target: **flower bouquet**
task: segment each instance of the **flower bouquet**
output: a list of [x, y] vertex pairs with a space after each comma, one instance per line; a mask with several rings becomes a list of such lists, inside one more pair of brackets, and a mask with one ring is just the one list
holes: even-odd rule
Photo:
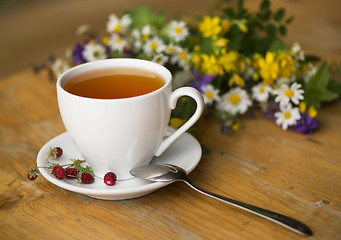
[[[106, 30], [101, 33], [91, 33], [87, 25], [80, 27], [77, 32], [84, 37], [76, 46], [68, 51], [66, 59], [52, 58], [40, 67], [47, 68], [54, 78], [71, 66], [101, 59], [121, 57], [131, 57], [144, 59], [156, 62], [165, 66], [171, 71], [174, 77], [174, 88], [182, 86], [192, 86], [201, 92], [205, 101], [205, 111], [204, 116], [212, 116], [220, 122], [222, 131], [236, 130], [242, 126], [241, 117], [254, 109], [258, 109], [285, 130], [290, 129], [309, 135], [319, 125], [315, 118], [322, 102], [327, 102], [337, 99], [341, 91], [341, 85], [330, 78], [329, 67], [326, 62], [320, 63], [320, 58], [306, 55], [297, 43], [288, 48], [281, 40], [281, 36], [286, 34], [288, 25], [294, 18], [285, 16], [285, 9], [281, 8], [275, 11], [270, 10], [270, 0], [263, 0], [258, 11], [253, 13], [245, 9], [243, 1], [238, 1], [236, 6], [223, 8], [214, 14], [208, 14], [202, 17], [192, 17], [185, 20], [173, 19], [166, 21], [164, 14], [152, 12], [148, 7], [138, 7], [129, 9], [121, 16], [111, 14], [106, 25]], [[189, 98], [180, 98], [178, 107], [173, 113], [170, 124], [175, 127], [180, 126], [192, 113], [195, 107]]]

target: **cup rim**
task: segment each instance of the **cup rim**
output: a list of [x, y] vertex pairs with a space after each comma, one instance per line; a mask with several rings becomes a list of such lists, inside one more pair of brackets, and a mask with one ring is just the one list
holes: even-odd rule
[[[157, 94], [165, 89], [172, 81], [172, 75], [170, 71], [164, 66], [154, 62], [146, 60], [133, 58], [112, 58], [110, 59], [106, 59], [83, 63], [73, 67], [67, 70], [60, 75], [57, 80], [56, 85], [57, 89], [67, 94], [75, 97], [81, 99], [92, 101], [125, 101], [136, 100], [148, 97]], [[162, 79], [165, 80], [165, 84], [161, 87], [149, 93], [141, 95], [131, 97], [123, 98], [103, 99], [99, 98], [93, 98], [81, 96], [71, 93], [67, 91], [63, 88], [62, 83], [66, 80], [63, 80], [76, 72], [74, 71], [82, 71], [82, 73], [99, 69], [114, 68], [120, 68], [120, 67], [141, 69], [146, 71], [151, 70], [157, 68], [159, 71], [154, 71], [156, 74], [161, 75]], [[149, 66], [147, 70], [142, 66]], [[99, 66], [96, 68], [93, 66]]]

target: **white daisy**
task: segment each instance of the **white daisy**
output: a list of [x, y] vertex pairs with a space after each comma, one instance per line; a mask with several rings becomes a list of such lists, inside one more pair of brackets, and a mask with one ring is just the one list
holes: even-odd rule
[[159, 54], [153, 57], [152, 61], [161, 65], [162, 65], [166, 64], [169, 58], [170, 57], [163, 55], [162, 53], [160, 54]]
[[268, 85], [260, 83], [252, 87], [252, 97], [258, 101], [260, 102], [264, 102], [268, 100], [269, 94], [272, 92], [272, 88]]
[[150, 25], [146, 25], [141, 29], [142, 41], [144, 41], [144, 42], [148, 40], [148, 39], [151, 34], [151, 29]]
[[213, 85], [209, 84], [202, 88], [203, 96], [205, 104], [210, 104], [214, 101], [218, 101], [220, 100], [219, 93], [219, 89], [214, 88]]
[[127, 42], [127, 41], [123, 39], [117, 34], [112, 34], [112, 35], [108, 43], [109, 47], [114, 51], [116, 51], [116, 50], [120, 52], [123, 52], [124, 48], [125, 46], [126, 48]]
[[84, 49], [82, 53], [85, 59], [90, 62], [93, 61], [104, 59], [108, 58], [107, 57], [106, 51], [105, 47], [99, 44], [87, 44]]
[[170, 44], [166, 46], [165, 53], [170, 54], [168, 55], [172, 55], [176, 53], [176, 46], [172, 45], [174, 44]]
[[134, 39], [140, 39], [140, 31], [136, 28], [134, 28], [131, 32], [132, 35]]
[[302, 85], [295, 82], [290, 86], [290, 89], [288, 85], [284, 84], [281, 85], [280, 88], [277, 89], [272, 92], [276, 95], [275, 102], [279, 102], [281, 106], [282, 105], [287, 105], [290, 101], [291, 100], [294, 104], [298, 105], [300, 100], [303, 100], [304, 98], [303, 94], [305, 90], [301, 89], [300, 90], [301, 86]]
[[143, 51], [149, 56], [150, 56], [154, 53], [160, 54], [166, 47], [162, 40], [158, 37], [155, 36], [154, 38], [147, 40], [143, 47]]
[[288, 105], [280, 107], [280, 111], [276, 112], [275, 114], [276, 120], [276, 124], [282, 126], [282, 127], [285, 131], [288, 127], [296, 124], [299, 119], [300, 121], [301, 116], [299, 112], [299, 108], [298, 107], [292, 108], [292, 106], [293, 105], [289, 104]]
[[237, 87], [232, 89], [226, 93], [222, 96], [222, 100], [219, 103], [218, 108], [221, 110], [226, 111], [232, 114], [240, 113], [241, 114], [245, 113], [252, 104], [252, 103], [246, 91], [239, 87]]
[[109, 21], [107, 23], [107, 32], [112, 33], [118, 33], [116, 34], [126, 33], [130, 24], [132, 23], [132, 20], [129, 15], [126, 14], [121, 17], [123, 18], [119, 19], [115, 14], [111, 14], [109, 17]]
[[171, 59], [171, 63], [174, 64], [176, 64], [176, 62], [179, 66], [180, 67], [184, 69], [184, 70], [188, 70], [190, 67], [190, 65], [191, 55], [187, 49], [179, 47], [177, 47], [175, 48], [175, 52], [173, 55]]
[[167, 32], [170, 37], [171, 38], [175, 40], [175, 42], [179, 42], [185, 39], [188, 35], [188, 29], [186, 26], [185, 22], [181, 21], [171, 21]]
[[51, 67], [52, 70], [55, 75], [55, 76], [59, 77], [62, 73], [70, 68], [70, 66], [65, 62], [58, 58], [58, 59], [55, 60]]

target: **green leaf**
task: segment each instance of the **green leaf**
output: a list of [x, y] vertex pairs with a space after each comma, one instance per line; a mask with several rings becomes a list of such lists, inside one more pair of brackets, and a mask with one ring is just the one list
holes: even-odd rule
[[266, 27], [265, 29], [267, 33], [269, 36], [269, 37], [273, 37], [276, 36], [276, 28], [274, 24], [270, 23], [266, 26]]
[[271, 44], [269, 48], [269, 51], [275, 52], [277, 51], [286, 50], [286, 46], [285, 45], [280, 39], [276, 38]]
[[285, 25], [281, 25], [280, 24], [279, 31], [283, 36], [286, 35], [287, 31], [287, 29]]
[[[339, 94], [337, 93], [338, 89], [340, 90], [341, 88], [338, 84], [334, 82], [330, 83], [331, 82], [329, 76], [329, 68], [327, 62], [323, 62], [319, 69], [309, 82], [308, 82], [305, 94], [305, 99], [308, 104], [309, 105], [313, 105], [317, 108], [319, 108], [321, 103], [324, 102], [329, 102], [334, 100], [338, 98]], [[337, 87], [335, 92], [330, 90], [333, 85]]]
[[285, 21], [286, 24], [290, 24], [294, 19], [294, 17], [292, 16], [287, 19]]
[[263, 0], [260, 5], [260, 10], [262, 11], [266, 11], [270, 10], [270, 1], [268, 0]]
[[164, 21], [165, 17], [166, 16], [162, 13], [156, 13], [152, 11], [149, 7], [143, 6], [139, 6], [141, 7], [137, 7], [129, 9], [125, 12], [132, 18], [133, 22], [132, 23], [132, 28], [141, 28], [146, 25], [151, 25], [153, 28], [153, 26], [157, 28], [161, 27]]
[[285, 9], [283, 8], [281, 8], [277, 10], [274, 16], [274, 19], [277, 21], [281, 21], [283, 18], [285, 14]]
[[239, 39], [240, 33], [240, 31], [238, 26], [233, 24], [230, 30], [229, 43], [230, 50], [234, 51], [238, 51], [239, 46], [240, 42], [240, 37]]
[[338, 82], [332, 79], [329, 80], [328, 88], [329, 90], [334, 92], [335, 93], [339, 96], [341, 95], [341, 83]]
[[329, 81], [329, 69], [328, 65], [326, 61], [325, 60], [316, 73], [308, 83], [307, 85], [307, 89], [316, 89], [314, 88], [322, 89], [326, 89], [328, 85]]
[[305, 61], [308, 62], [317, 62], [321, 60], [321, 58], [317, 56], [313, 55], [305, 55]]
[[214, 53], [213, 40], [212, 38], [204, 38], [201, 43], [200, 46], [200, 52], [206, 54], [212, 54]]

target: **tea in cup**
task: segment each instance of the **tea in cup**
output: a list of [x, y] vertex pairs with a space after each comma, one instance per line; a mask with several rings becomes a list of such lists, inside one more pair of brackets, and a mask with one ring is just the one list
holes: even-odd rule
[[[128, 179], [132, 177], [129, 172], [132, 168], [143, 165], [148, 164], [154, 156], [160, 156], [179, 136], [190, 128], [201, 116], [204, 106], [202, 95], [196, 89], [189, 87], [181, 87], [172, 92], [172, 76], [168, 69], [159, 64], [144, 60], [123, 58], [116, 58], [91, 62], [79, 65], [63, 73], [57, 80], [57, 94], [60, 113], [65, 127], [81, 154], [93, 170], [96, 176], [102, 177], [109, 171], [115, 172], [119, 180]], [[192, 117], [183, 125], [169, 136], [165, 138], [165, 132], [170, 120], [171, 110], [175, 108], [177, 99], [182, 96], [189, 96], [195, 100], [197, 108]]]

